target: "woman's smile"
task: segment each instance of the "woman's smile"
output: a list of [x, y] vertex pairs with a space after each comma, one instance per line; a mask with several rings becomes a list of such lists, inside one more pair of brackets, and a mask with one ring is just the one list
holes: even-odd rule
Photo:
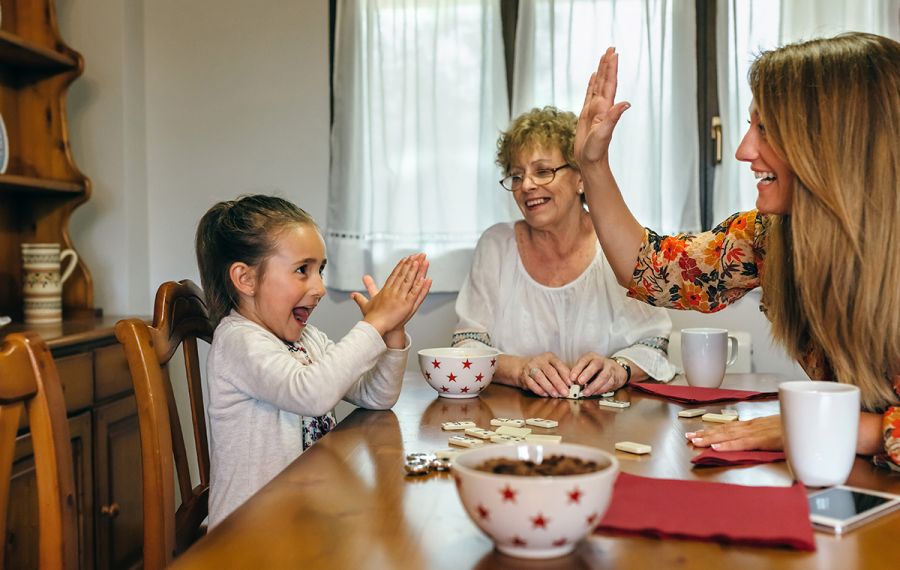
[[531, 198], [525, 201], [525, 204], [529, 211], [533, 211], [538, 209], [542, 206], [550, 202], [552, 200], [548, 197], [537, 197], [535, 198]]

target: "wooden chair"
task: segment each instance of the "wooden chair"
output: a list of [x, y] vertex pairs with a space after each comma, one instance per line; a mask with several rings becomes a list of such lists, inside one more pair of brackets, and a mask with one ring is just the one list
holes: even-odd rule
[[[152, 326], [139, 319], [120, 320], [116, 326], [116, 337], [124, 347], [134, 386], [139, 418], [143, 482], [144, 567], [152, 570], [164, 567], [205, 533], [202, 524], [208, 513], [209, 475], [209, 455], [197, 339], [211, 343], [213, 330], [206, 307], [203, 292], [190, 279], [179, 282], [166, 282], [157, 290]], [[180, 345], [183, 351], [200, 483], [192, 487], [184, 436], [178, 414], [168, 365]], [[177, 474], [180, 503], [176, 510], [175, 493], [175, 479]]]
[[[28, 416], [33, 444], [38, 501], [39, 531], [39, 567], [49, 569], [74, 569], [78, 567], [77, 506], [76, 502], [72, 452], [64, 399], [55, 364], [45, 342], [35, 333], [15, 333], [7, 336], [0, 352], [0, 535], [5, 543], [11, 473], [21, 413], [24, 409]], [[0, 544], [0, 568], [4, 568], [4, 544]]]

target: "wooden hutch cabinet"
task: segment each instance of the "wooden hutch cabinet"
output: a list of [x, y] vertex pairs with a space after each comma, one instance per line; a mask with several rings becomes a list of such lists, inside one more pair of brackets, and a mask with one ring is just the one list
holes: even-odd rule
[[[130, 376], [124, 354], [113, 333], [116, 317], [102, 317], [94, 302], [91, 273], [82, 259], [65, 284], [63, 296], [64, 322], [58, 325], [27, 326], [23, 322], [21, 244], [27, 242], [54, 242], [73, 249], [67, 228], [72, 211], [91, 197], [90, 183], [73, 162], [69, 145], [65, 100], [68, 86], [82, 74], [83, 58], [59, 38], [54, 0], [0, 0], [0, 111], [8, 136], [6, 172], [0, 175], [0, 315], [10, 316], [14, 322], [0, 330], [0, 336], [27, 329], [37, 332], [47, 341], [55, 360], [64, 390], [73, 449], [79, 517], [79, 555], [82, 568], [127, 568], [141, 563], [142, 531], [141, 470], [139, 430]], [[37, 568], [37, 508], [31, 438], [24, 420], [17, 445], [11, 485], [7, 536], [3, 537], [7, 568]]]

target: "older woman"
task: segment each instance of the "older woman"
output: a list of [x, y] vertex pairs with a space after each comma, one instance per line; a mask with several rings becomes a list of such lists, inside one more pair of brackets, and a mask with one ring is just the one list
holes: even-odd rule
[[671, 323], [666, 313], [626, 297], [601, 250], [589, 216], [584, 207], [582, 178], [573, 157], [576, 115], [550, 107], [530, 111], [515, 119], [498, 141], [497, 163], [507, 175], [500, 183], [514, 198], [525, 219], [516, 222], [498, 224], [485, 231], [476, 248], [472, 269], [459, 294], [456, 309], [459, 320], [453, 339], [454, 346], [482, 344], [496, 347], [504, 353], [498, 360], [494, 381], [527, 389], [541, 396], [566, 396], [573, 382], [583, 386], [583, 397], [617, 389], [627, 382], [653, 378], [667, 381], [675, 374], [666, 352]]

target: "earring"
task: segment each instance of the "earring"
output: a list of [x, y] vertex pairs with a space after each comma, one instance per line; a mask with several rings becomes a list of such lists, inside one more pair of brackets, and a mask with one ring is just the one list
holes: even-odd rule
[[577, 190], [577, 193], [580, 195], [584, 193], [583, 187], [579, 187]]

